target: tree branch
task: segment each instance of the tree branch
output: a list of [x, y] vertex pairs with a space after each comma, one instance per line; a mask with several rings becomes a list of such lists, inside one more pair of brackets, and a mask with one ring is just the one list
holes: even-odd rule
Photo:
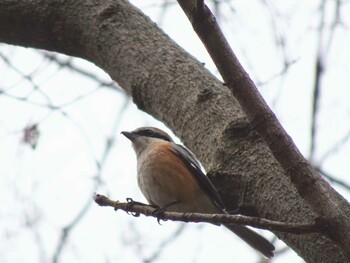
[[[282, 232], [297, 234], [304, 234], [321, 232], [325, 229], [325, 225], [321, 221], [323, 220], [317, 220], [317, 222], [308, 224], [300, 224], [279, 222], [256, 217], [251, 217], [240, 215], [216, 214], [187, 213], [169, 212], [165, 211], [161, 218], [162, 220], [181, 221], [186, 223], [190, 222], [195, 223], [201, 223], [201, 222], [217, 224], [229, 224], [231, 223], [241, 225], [246, 225], [257, 228], [267, 230], [281, 231]], [[141, 214], [145, 216], [157, 218], [157, 214], [155, 212], [155, 208], [149, 205], [131, 204], [112, 200], [103, 195], [97, 194], [94, 197], [94, 201], [99, 205], [112, 207], [116, 210], [122, 210], [128, 213], [133, 213], [137, 215]]]
[[331, 236], [341, 247], [343, 252], [350, 258], [350, 226], [349, 222], [350, 206], [346, 199], [339, 194], [325, 181], [302, 155], [291, 138], [283, 128], [258, 91], [253, 82], [243, 68], [229, 45], [209, 8], [205, 5], [203, 0], [196, 0], [192, 1], [184, 0], [177, 0], [191, 22], [194, 29], [203, 43], [218, 69], [225, 82], [225, 84], [239, 102], [250, 121], [253, 127], [262, 137], [269, 146], [274, 156], [279, 162], [297, 189], [299, 193], [317, 213], [328, 221], [332, 232]]
[[[196, 60], [167, 36], [149, 19], [127, 1], [123, 0], [68, 0], [64, 1], [52, 0], [0, 0], [0, 41], [5, 43], [54, 51], [83, 58], [101, 67], [131, 96], [138, 107], [167, 124], [197, 156], [207, 171], [216, 171], [209, 176], [218, 190], [227, 208], [231, 210], [235, 207], [244, 208], [244, 214], [286, 222], [309, 222], [318, 217], [313, 208], [304, 201], [291, 183], [290, 177], [286, 176], [280, 165], [272, 155], [265, 142], [256, 132], [252, 131], [245, 114], [230, 91]], [[278, 236], [308, 262], [320, 262], [320, 258], [325, 262], [348, 262], [339, 246], [325, 235], [318, 234], [306, 235], [294, 235], [276, 232]], [[246, 72], [239, 71], [230, 71], [233, 80], [225, 82], [245, 88]], [[326, 193], [329, 189], [325, 187], [325, 196], [321, 198], [318, 207], [322, 207], [332, 201], [342, 210], [344, 205], [331, 194]], [[275, 141], [274, 153], [278, 155], [278, 144], [281, 138], [272, 136]], [[335, 229], [335, 235], [344, 230], [342, 236], [346, 235], [349, 227], [345, 225], [341, 230]], [[261, 123], [267, 123], [258, 118], [255, 126], [262, 129]], [[192, 11], [192, 1], [183, 1]], [[296, 164], [291, 158], [292, 166], [287, 171], [292, 172]], [[308, 183], [305, 191], [312, 191], [313, 187]], [[245, 107], [251, 102], [252, 97], [248, 95]], [[220, 40], [213, 38], [213, 43], [220, 45]], [[282, 158], [286, 158], [284, 150], [280, 149]], [[347, 212], [346, 207], [343, 212], [344, 218]], [[228, 62], [228, 70], [233, 69]], [[350, 222], [342, 220], [338, 223]], [[301, 192], [302, 196], [309, 193]], [[334, 216], [339, 216], [337, 210]], [[236, 67], [240, 69], [239, 62]]]

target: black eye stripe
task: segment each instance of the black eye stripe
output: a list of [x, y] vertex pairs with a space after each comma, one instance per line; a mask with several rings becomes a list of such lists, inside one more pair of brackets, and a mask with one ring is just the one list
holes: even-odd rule
[[171, 139], [167, 136], [157, 133], [151, 130], [143, 130], [136, 132], [136, 133], [142, 136], [150, 137], [155, 138], [161, 139], [166, 141], [171, 142]]
[[166, 141], [171, 142], [170, 138], [166, 137], [168, 136], [163, 136], [159, 134], [153, 134], [156, 135], [151, 137], [162, 139]]
[[152, 130], [139, 130], [141, 131], [137, 131], [136, 133], [142, 136], [153, 137], [156, 135]]

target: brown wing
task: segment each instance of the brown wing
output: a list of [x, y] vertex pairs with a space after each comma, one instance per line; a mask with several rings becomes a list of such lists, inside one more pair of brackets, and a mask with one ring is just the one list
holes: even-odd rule
[[200, 167], [200, 163], [198, 161], [195, 157], [193, 153], [186, 148], [181, 145], [176, 144], [172, 144], [173, 147], [171, 149], [184, 163], [191, 172], [195, 177], [201, 187], [209, 196], [213, 201], [213, 202], [217, 207], [221, 209], [225, 209], [225, 207], [222, 201], [215, 188], [209, 179], [202, 171]]

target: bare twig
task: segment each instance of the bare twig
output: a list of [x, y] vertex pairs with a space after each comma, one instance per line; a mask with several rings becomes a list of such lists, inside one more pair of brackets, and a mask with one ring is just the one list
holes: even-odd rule
[[[91, 207], [92, 203], [90, 199], [88, 199], [85, 204], [74, 219], [71, 222], [61, 229], [61, 234], [54, 253], [53, 260], [54, 263], [58, 262], [63, 250], [66, 245], [68, 239], [71, 232], [75, 227], [84, 217], [87, 213]], [[110, 152], [114, 145], [115, 141], [112, 136], [109, 138], [107, 138], [101, 160], [94, 160], [97, 166], [98, 172], [94, 179], [94, 184], [91, 192], [95, 192], [102, 182], [102, 170], [108, 157]], [[130, 100], [126, 97], [123, 105], [121, 111], [117, 112], [117, 116], [115, 124], [113, 125], [111, 134], [115, 134], [119, 126], [122, 116], [125, 112], [125, 110]]]
[[68, 69], [95, 82], [99, 84], [99, 87], [113, 88], [112, 89], [123, 93], [125, 92], [119, 87], [119, 85], [111, 80], [112, 81], [106, 81], [100, 78], [95, 74], [87, 71], [74, 65], [72, 62], [72, 58], [64, 59], [61, 58], [57, 55], [53, 53], [44, 51], [46, 52], [41, 52], [41, 53], [44, 57], [50, 61], [55, 63], [61, 67]]
[[313, 91], [312, 102], [311, 128], [310, 156], [311, 163], [313, 161], [313, 157], [315, 152], [316, 128], [318, 109], [318, 104], [320, 96], [321, 84], [322, 77], [324, 74], [324, 62], [323, 45], [323, 41], [324, 37], [323, 37], [325, 29], [325, 11], [326, 1], [322, 1], [321, 5], [320, 20], [318, 39], [318, 48], [315, 66], [315, 75]]
[[159, 244], [158, 248], [153, 252], [151, 256], [148, 257], [142, 262], [147, 263], [156, 262], [157, 260], [160, 256], [163, 251], [164, 253], [165, 248], [173, 243], [183, 232], [185, 228], [185, 226], [186, 225], [182, 224], [174, 231], [174, 233], [169, 236], [169, 237]]
[[[188, 213], [168, 212], [164, 212], [161, 219], [165, 220], [180, 221], [188, 223], [189, 222], [197, 223], [204, 222], [216, 224], [237, 224], [246, 225], [261, 229], [279, 231], [288, 233], [299, 234], [322, 232], [324, 226], [321, 221], [308, 224], [302, 224], [278, 222], [261, 218], [244, 216], [242, 215], [214, 214]], [[148, 217], [158, 217], [157, 213], [154, 213], [155, 209], [154, 207], [147, 205], [141, 205], [137, 203], [130, 205], [131, 204], [112, 200], [103, 195], [97, 194], [94, 197], [94, 201], [99, 205], [112, 207], [116, 210], [122, 210], [135, 215], [141, 214]]]
[[350, 130], [341, 138], [330, 148], [324, 153], [322, 157], [319, 158], [318, 163], [320, 164], [324, 163], [327, 159], [328, 158], [335, 154], [336, 152], [340, 150], [340, 148], [347, 144], [350, 139]]
[[[316, 60], [315, 65], [315, 73], [312, 102], [311, 130], [310, 157], [311, 163], [313, 163], [313, 157], [315, 153], [315, 149], [317, 133], [317, 123], [319, 108], [318, 104], [320, 100], [321, 84], [326, 68], [325, 62], [329, 53], [335, 36], [335, 32], [337, 27], [340, 23], [340, 1], [336, 1], [335, 6], [334, 12], [331, 25], [329, 25], [326, 23], [328, 11], [327, 6], [327, 1], [323, 0], [320, 7], [320, 18], [318, 38], [318, 47]], [[329, 32], [325, 39], [327, 29]]]
[[315, 75], [313, 91], [312, 102], [312, 109], [311, 128], [311, 132], [310, 153], [310, 158], [311, 162], [313, 161], [313, 157], [315, 152], [316, 129], [317, 117], [319, 107], [318, 107], [320, 96], [321, 85], [321, 81], [324, 70], [323, 59], [319, 55], [316, 60]]
[[341, 186], [349, 191], [350, 191], [350, 185], [346, 183], [346, 182], [335, 178], [335, 177], [321, 169], [321, 168], [317, 167], [319, 168], [316, 168], [323, 176], [324, 177], [330, 181], [330, 182], [338, 185]]
[[1, 53], [0, 54], [0, 58], [13, 70], [22, 77], [22, 79], [29, 82], [33, 88], [33, 91], [32, 91], [25, 96], [27, 98], [35, 91], [37, 92], [47, 101], [48, 105], [52, 106], [53, 105], [52, 101], [48, 95], [40, 89], [40, 88], [35, 82], [33, 79], [34, 78], [34, 74], [36, 70], [29, 74], [26, 74], [21, 71], [16, 67], [14, 66], [8, 57]]

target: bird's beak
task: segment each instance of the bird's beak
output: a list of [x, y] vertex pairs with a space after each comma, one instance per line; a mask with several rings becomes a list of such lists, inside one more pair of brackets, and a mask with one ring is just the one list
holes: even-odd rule
[[126, 137], [131, 141], [133, 141], [137, 136], [138, 135], [132, 132], [122, 131], [121, 134], [122, 134]]

